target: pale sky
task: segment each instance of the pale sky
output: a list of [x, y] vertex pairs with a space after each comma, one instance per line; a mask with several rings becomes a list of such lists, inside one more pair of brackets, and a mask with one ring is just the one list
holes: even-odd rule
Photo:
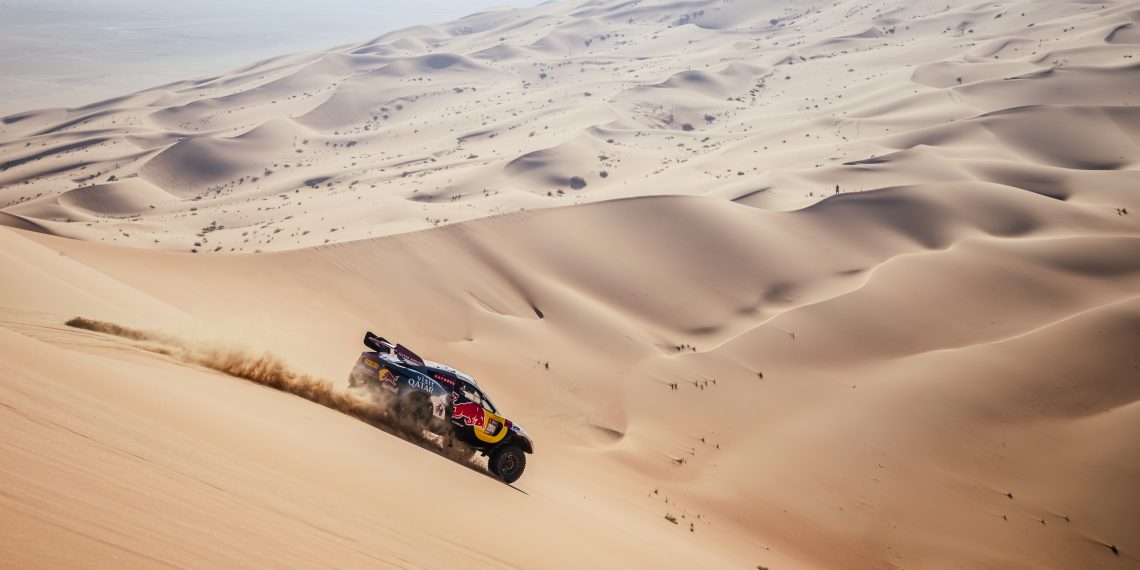
[[58, 106], [77, 106], [174, 81], [216, 74], [274, 56], [360, 42], [409, 25], [443, 23], [492, 7], [537, 5], [538, 0], [0, 0], [0, 116], [31, 109]]

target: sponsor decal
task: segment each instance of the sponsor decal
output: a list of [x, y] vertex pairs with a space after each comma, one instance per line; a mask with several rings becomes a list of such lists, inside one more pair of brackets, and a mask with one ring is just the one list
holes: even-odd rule
[[432, 396], [431, 399], [433, 410], [433, 416], [442, 420], [446, 418], [446, 395], [441, 395], [437, 396]]
[[371, 368], [376, 369], [380, 366], [379, 365], [378, 363], [372, 360], [365, 359], [364, 361], [365, 365]]
[[397, 344], [394, 350], [397, 356], [404, 362], [412, 365], [421, 367], [425, 365], [424, 361], [417, 355], [402, 345]]
[[435, 387], [434, 383], [427, 379], [417, 377], [413, 377], [408, 379], [408, 385], [413, 388], [427, 392], [432, 393]]
[[437, 380], [446, 383], [446, 384], [454, 386], [454, 381], [440, 374], [433, 374], [433, 377]]
[[452, 419], [461, 419], [466, 426], [484, 427], [486, 419], [486, 411], [480, 404], [473, 402], [459, 402], [459, 395], [453, 392], [453, 400], [455, 403], [452, 415]]
[[398, 388], [396, 384], [397, 377], [393, 372], [386, 368], [380, 370], [378, 374], [380, 382], [380, 386], [384, 389], [393, 393], [398, 392]]

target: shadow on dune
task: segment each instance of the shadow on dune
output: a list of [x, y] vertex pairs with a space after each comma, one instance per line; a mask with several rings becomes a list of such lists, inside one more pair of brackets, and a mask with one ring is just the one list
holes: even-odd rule
[[182, 362], [201, 366], [302, 398], [358, 419], [370, 425], [492, 478], [478, 462], [476, 451], [465, 444], [448, 436], [427, 435], [404, 418], [391, 412], [390, 399], [386, 393], [368, 388], [338, 389], [330, 381], [291, 370], [281, 359], [270, 353], [257, 354], [240, 347], [195, 343], [157, 332], [135, 329], [108, 322], [75, 316], [64, 323], [68, 326], [136, 341], [139, 348], [152, 352], [165, 355]]

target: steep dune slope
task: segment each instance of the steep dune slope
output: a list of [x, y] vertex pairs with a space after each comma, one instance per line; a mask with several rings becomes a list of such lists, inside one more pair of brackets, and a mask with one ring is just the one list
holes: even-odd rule
[[[161, 321], [174, 334], [275, 351], [303, 369], [339, 380], [356, 353], [359, 333], [370, 326], [472, 372], [541, 443], [521, 487], [531, 497], [517, 506], [471, 487], [480, 477], [443, 483], [491, 512], [543, 521], [543, 531], [503, 523], [532, 547], [550, 539], [550, 527], [566, 524], [559, 536], [602, 546], [603, 539], [537, 505], [560, 505], [570, 516], [612, 521], [641, 538], [598, 548], [646, 564], [679, 529], [660, 519], [667, 512], [693, 523], [677, 565], [719, 566], [725, 560], [828, 566], [937, 565], [951, 561], [1033, 567], [1125, 563], [1107, 547], [1133, 552], [1135, 504], [1118, 500], [1140, 468], [1111, 441], [1128, 436], [1113, 425], [1136, 423], [1136, 299], [1140, 278], [1140, 235], [1131, 219], [1004, 187], [981, 186], [933, 191], [909, 188], [834, 197], [802, 212], [770, 213], [710, 198], [646, 198], [504, 216], [422, 232], [280, 254], [208, 257], [113, 248], [20, 232], [8, 239], [34, 241], [194, 317]], [[524, 566], [538, 551], [472, 531], [457, 543]], [[364, 502], [427, 533], [432, 521], [378, 495]], [[442, 463], [399, 487], [404, 494], [435, 489], [423, 477], [466, 477], [461, 466]], [[320, 452], [331, 469], [359, 470], [361, 449], [348, 444]], [[34, 337], [51, 318], [14, 315], [7, 326]], [[271, 443], [257, 457], [274, 465], [286, 453], [290, 473], [306, 460]], [[280, 423], [296, 412], [261, 412], [243, 421]], [[354, 419], [328, 420], [308, 437], [349, 428]], [[325, 485], [343, 476], [305, 470], [305, 480]], [[166, 374], [136, 380], [151, 390], [165, 390]], [[48, 342], [70, 344], [76, 335], [53, 332]], [[369, 468], [387, 474], [405, 469], [386, 462]], [[369, 543], [383, 545], [396, 535], [380, 531]], [[205, 398], [215, 387], [184, 387]], [[1069, 468], [1052, 467], [1061, 457], [1072, 457]], [[430, 453], [413, 447], [398, 455]]]

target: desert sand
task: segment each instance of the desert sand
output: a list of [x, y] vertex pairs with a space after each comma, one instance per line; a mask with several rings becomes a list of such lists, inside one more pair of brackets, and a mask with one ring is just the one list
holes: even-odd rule
[[[0, 554], [12, 567], [449, 567], [460, 565], [526, 568], [1138, 568], [1140, 557], [1140, 5], [1135, 2], [666, 1], [562, 2], [480, 13], [446, 24], [417, 26], [325, 52], [296, 54], [87, 105], [22, 112], [0, 120]], [[503, 410], [536, 438], [525, 475], [514, 486], [327, 405], [226, 374], [219, 362], [279, 362], [287, 382], [315, 382], [341, 395], [367, 329], [475, 375]], [[75, 316], [128, 328], [126, 335], [67, 326]]]

